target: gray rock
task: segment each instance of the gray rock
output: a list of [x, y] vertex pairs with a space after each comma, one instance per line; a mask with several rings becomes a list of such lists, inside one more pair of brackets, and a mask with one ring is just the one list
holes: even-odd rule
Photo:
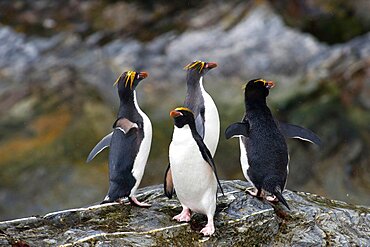
[[16, 73], [20, 74], [32, 63], [38, 60], [40, 57], [39, 51], [35, 45], [27, 41], [24, 35], [15, 33], [11, 28], [7, 27], [1, 27], [0, 30], [0, 67], [2, 70], [7, 69], [6, 74]]
[[[86, 80], [94, 85], [107, 89], [107, 80], [110, 84], [113, 78], [126, 69], [144, 69], [154, 71], [151, 78], [162, 83], [181, 81], [184, 75], [181, 68], [189, 62], [198, 59], [217, 61], [221, 66], [214, 72], [218, 74], [227, 75], [238, 73], [240, 77], [250, 78], [257, 76], [287, 76], [292, 77], [300, 73], [305, 64], [315, 57], [328, 49], [325, 45], [321, 44], [309, 35], [298, 32], [285, 26], [280, 17], [276, 15], [268, 5], [260, 5], [253, 9], [234, 26], [226, 29], [219, 23], [209, 27], [193, 31], [187, 31], [178, 35], [171, 32], [160, 36], [148, 43], [144, 43], [134, 40], [116, 40], [102, 47], [91, 45], [97, 42], [93, 40], [99, 33], [83, 42], [79, 40], [73, 35], [68, 33], [60, 34], [49, 40], [40, 38], [27, 39], [21, 34], [15, 34], [9, 27], [1, 28], [0, 37], [0, 69], [8, 68], [8, 77], [17, 75], [22, 76], [27, 69], [32, 67], [34, 73], [42, 73], [43, 64], [49, 65], [58, 63], [73, 66]], [[100, 73], [102, 68], [110, 70], [110, 77], [105, 73]], [[54, 63], [50, 63], [50, 57], [55, 58]], [[168, 70], [174, 71], [169, 75]]]
[[313, 194], [298, 192], [285, 191], [285, 196], [293, 210], [287, 212], [279, 205], [273, 205], [253, 198], [243, 190], [250, 184], [237, 180], [221, 182], [226, 196], [219, 195], [217, 212], [215, 218], [216, 233], [210, 237], [202, 237], [198, 232], [206, 223], [206, 217], [194, 214], [190, 223], [179, 223], [171, 220], [173, 216], [181, 211], [181, 207], [177, 199], [168, 200], [162, 193], [162, 186], [152, 186], [141, 189], [139, 193], [140, 199], [151, 203], [152, 207], [148, 209], [139, 208], [115, 203], [68, 210], [51, 213], [45, 215], [9, 221], [0, 222], [0, 244], [4, 245], [21, 241], [32, 246], [148, 246], [187, 246], [191, 245], [208, 246], [251, 246], [255, 245], [282, 246], [370, 246], [370, 208], [352, 205], [337, 201], [327, 199]]
[[219, 72], [225, 75], [229, 75], [235, 73], [239, 73], [241, 77], [245, 77], [249, 78], [255, 76], [288, 75], [292, 76], [297, 73], [301, 73], [300, 68], [316, 55], [324, 51], [327, 47], [319, 43], [309, 35], [302, 36], [301, 33], [286, 27], [283, 23], [280, 17], [273, 13], [271, 9], [267, 6], [262, 5], [253, 10], [233, 28], [229, 30], [224, 30], [218, 26], [195, 31], [186, 32], [169, 44], [167, 51], [167, 56], [171, 62], [180, 63], [197, 59], [215, 60], [222, 65]]
[[312, 37], [289, 28], [285, 26], [280, 17], [275, 14], [268, 5], [261, 5], [253, 9], [232, 28], [225, 30], [220, 22], [213, 26], [197, 30], [188, 31], [176, 36], [170, 33], [161, 36], [146, 44], [127, 45], [133, 41], [115, 41], [103, 48], [103, 53], [110, 57], [118, 67], [125, 68], [130, 66], [149, 69], [155, 71], [150, 77], [156, 81], [164, 82], [183, 81], [183, 71], [173, 68], [181, 68], [189, 62], [198, 59], [218, 62], [220, 66], [214, 73], [228, 76], [237, 73], [239, 77], [248, 78], [259, 76], [286, 76], [293, 77], [301, 73], [307, 63], [316, 56], [327, 50], [328, 47], [318, 42]]

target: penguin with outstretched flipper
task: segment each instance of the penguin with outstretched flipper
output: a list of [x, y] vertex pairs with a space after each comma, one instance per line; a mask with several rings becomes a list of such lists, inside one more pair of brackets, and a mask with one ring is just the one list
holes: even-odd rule
[[114, 202], [116, 201], [121, 202], [127, 199], [136, 206], [147, 207], [151, 205], [139, 202], [135, 197], [135, 193], [141, 181], [144, 171], [150, 150], [152, 137], [152, 127], [151, 122], [147, 116], [140, 108], [137, 102], [135, 89], [139, 82], [149, 75], [145, 72], [126, 71], [114, 83], [118, 88], [118, 93], [120, 100], [120, 104], [117, 118], [113, 125], [114, 130], [100, 141], [89, 154], [87, 161], [91, 160], [100, 152], [105, 148], [109, 146], [109, 176], [110, 182], [108, 194], [102, 203]]
[[266, 100], [270, 90], [274, 85], [273, 81], [268, 81], [261, 79], [256, 79], [248, 82], [245, 88], [245, 114], [241, 122], [231, 124], [225, 131], [226, 138], [239, 137], [240, 149], [240, 159], [244, 176], [252, 183], [255, 189], [251, 191], [248, 191], [251, 195], [259, 197], [265, 197], [269, 201], [276, 201], [276, 197], [281, 202], [289, 209], [288, 205], [282, 194], [285, 188], [289, 169], [288, 168], [289, 159], [288, 150], [285, 138], [297, 138], [311, 142], [320, 145], [320, 141], [319, 137], [309, 130], [299, 126], [284, 123], [280, 123], [274, 119], [270, 110], [267, 105]]

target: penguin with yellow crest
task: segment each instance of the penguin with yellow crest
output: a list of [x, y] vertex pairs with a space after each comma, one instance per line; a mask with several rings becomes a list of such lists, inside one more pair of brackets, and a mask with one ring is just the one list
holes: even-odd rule
[[226, 138], [239, 137], [240, 149], [240, 160], [244, 176], [247, 180], [253, 184], [254, 188], [248, 191], [251, 195], [271, 201], [281, 201], [289, 210], [289, 206], [282, 194], [287, 182], [289, 157], [288, 150], [285, 138], [296, 138], [319, 145], [321, 142], [318, 136], [309, 130], [299, 126], [280, 122], [275, 119], [266, 103], [266, 99], [269, 94], [270, 89], [276, 84], [272, 81], [267, 81], [263, 79], [255, 79], [248, 82], [245, 87], [245, 113], [242, 121], [230, 125], [225, 132]]
[[94, 157], [104, 149], [109, 146], [109, 179], [110, 183], [107, 195], [102, 203], [115, 202], [124, 202], [127, 198], [132, 204], [143, 207], [148, 207], [150, 204], [140, 202], [135, 198], [135, 193], [141, 181], [151, 147], [152, 135], [152, 127], [150, 119], [147, 116], [140, 108], [137, 102], [135, 89], [141, 80], [145, 79], [149, 75], [145, 72], [126, 71], [116, 81], [113, 85], [117, 85], [120, 104], [116, 120], [113, 125], [113, 132], [104, 137], [93, 149], [87, 158], [87, 162], [91, 161]]
[[[211, 70], [218, 65], [214, 62], [206, 62], [197, 60], [185, 66], [184, 68], [187, 72], [187, 76], [186, 80], [187, 86], [187, 94], [184, 102], [184, 106], [192, 111], [194, 115], [196, 132], [198, 132], [213, 157], [214, 156], [219, 142], [220, 124], [219, 114], [216, 106], [212, 98], [205, 89], [203, 84], [204, 76]], [[169, 164], [165, 172], [164, 187], [164, 193], [168, 198], [172, 198], [173, 193], [175, 193], [173, 186], [171, 170], [171, 165]]]

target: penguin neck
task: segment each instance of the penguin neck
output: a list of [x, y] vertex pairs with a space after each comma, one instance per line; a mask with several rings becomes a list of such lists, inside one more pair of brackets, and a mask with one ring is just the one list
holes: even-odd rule
[[183, 125], [182, 124], [178, 126], [175, 123], [175, 130], [182, 130], [178, 132], [188, 131], [190, 130], [192, 137], [196, 140], [202, 140], [202, 138], [199, 134], [196, 129], [195, 122], [193, 121], [194, 122], [187, 123]]
[[203, 76], [202, 76], [198, 73], [192, 71], [188, 73], [187, 78], [187, 91], [188, 95], [189, 95], [196, 91], [200, 91], [203, 89], [204, 91], [203, 84]]
[[136, 98], [136, 91], [134, 90], [130, 93], [124, 96], [120, 97], [120, 103], [119, 110], [117, 115], [117, 119], [123, 118], [123, 117], [128, 119], [132, 121], [134, 121], [141, 117], [139, 112], [141, 111], [138, 105]]
[[272, 114], [269, 108], [266, 103], [266, 98], [262, 98], [264, 99], [256, 100], [246, 100], [245, 105], [246, 113], [245, 117], [249, 119], [250, 120], [256, 117], [271, 118], [273, 118]]
[[247, 100], [245, 103], [245, 107], [248, 111], [249, 110], [256, 108], [263, 108], [267, 107], [267, 104], [265, 98], [264, 100], [260, 100], [256, 101], [257, 100], [249, 101]]
[[245, 95], [245, 106], [246, 110], [260, 109], [264, 109], [267, 108], [266, 97], [262, 95], [259, 93], [250, 93], [252, 94]]
[[187, 79], [187, 94], [185, 99], [184, 106], [187, 107], [193, 111], [196, 117], [199, 114], [200, 110], [204, 105], [204, 101], [203, 94], [206, 93], [203, 86], [203, 76], [199, 75], [200, 74], [189, 73]]

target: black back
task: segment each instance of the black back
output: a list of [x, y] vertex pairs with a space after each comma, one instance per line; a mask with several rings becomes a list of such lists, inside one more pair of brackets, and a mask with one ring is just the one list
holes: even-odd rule
[[285, 139], [275, 122], [270, 110], [266, 103], [266, 98], [269, 92], [262, 82], [258, 82], [257, 80], [252, 80], [247, 85], [245, 89], [245, 100], [246, 112], [243, 121], [249, 123], [249, 130], [248, 137], [242, 137], [242, 140], [245, 146], [250, 167], [248, 171], [248, 175], [258, 189], [263, 187], [271, 193], [274, 188], [265, 188], [270, 186], [268, 182], [272, 176], [276, 182], [275, 186], [279, 186], [282, 191], [284, 188], [287, 177], [288, 151]]
[[108, 194], [110, 201], [115, 201], [118, 199], [129, 196], [132, 188], [135, 186], [136, 180], [132, 174], [133, 165], [140, 147], [141, 142], [144, 137], [144, 133], [142, 129], [133, 128], [125, 135], [124, 132], [118, 129], [115, 129], [112, 136], [109, 155], [109, 172], [110, 184]]

